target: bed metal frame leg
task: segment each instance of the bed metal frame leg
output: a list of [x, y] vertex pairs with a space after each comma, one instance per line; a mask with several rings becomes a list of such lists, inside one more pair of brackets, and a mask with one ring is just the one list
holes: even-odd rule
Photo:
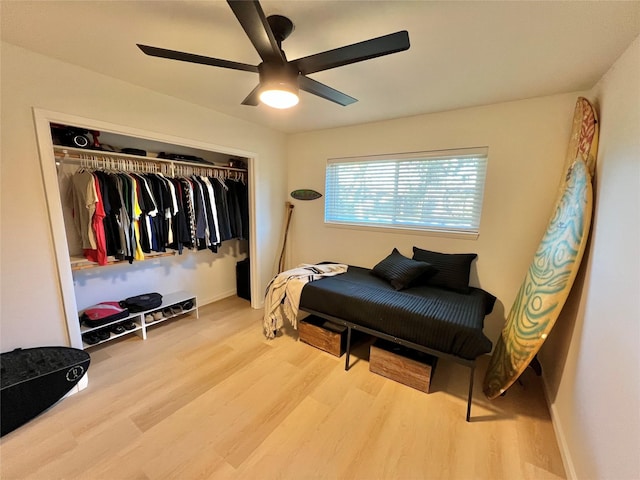
[[470, 420], [471, 405], [472, 401], [473, 389], [474, 379], [475, 367], [475, 363], [474, 365], [470, 367], [470, 376], [469, 387], [468, 400], [466, 417], [466, 421], [469, 422]]
[[538, 359], [537, 354], [533, 357], [533, 358], [529, 364], [529, 368], [530, 366], [534, 371], [537, 376], [541, 376], [542, 372], [542, 369], [541, 364]]
[[351, 337], [352, 329], [351, 327], [347, 327], [347, 335], [346, 350], [345, 371], [349, 371], [350, 348], [351, 344]]

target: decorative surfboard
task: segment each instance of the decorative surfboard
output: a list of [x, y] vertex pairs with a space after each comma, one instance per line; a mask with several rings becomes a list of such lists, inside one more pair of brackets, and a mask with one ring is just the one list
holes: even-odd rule
[[66, 347], [37, 347], [39, 348], [17, 349], [0, 355], [0, 416], [0, 436], [3, 436], [26, 423], [55, 404], [75, 386], [85, 374], [90, 364], [90, 355], [82, 350]]
[[565, 173], [569, 173], [569, 168], [580, 155], [586, 163], [590, 173], [593, 176], [595, 172], [597, 148], [598, 148], [598, 134], [597, 119], [595, 111], [587, 99], [579, 97], [576, 103], [572, 126], [572, 132], [570, 138], [563, 171]]
[[566, 301], [577, 274], [586, 245], [592, 216], [592, 178], [595, 168], [598, 137], [597, 117], [593, 108], [587, 100], [581, 97], [577, 102], [573, 122], [573, 128], [567, 155], [572, 161], [566, 163], [566, 169], [551, 219], [515, 299], [490, 361], [484, 380], [483, 391], [490, 400], [505, 392], [518, 378], [537, 354], [557, 319]]
[[298, 200], [314, 200], [322, 197], [322, 194], [314, 190], [308, 189], [299, 189], [291, 192], [291, 197]]

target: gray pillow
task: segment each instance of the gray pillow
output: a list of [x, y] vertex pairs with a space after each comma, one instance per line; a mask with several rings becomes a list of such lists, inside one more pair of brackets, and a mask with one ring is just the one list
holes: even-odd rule
[[394, 248], [391, 254], [374, 266], [372, 270], [373, 274], [389, 282], [395, 290], [400, 290], [409, 287], [414, 280], [430, 272], [435, 274], [436, 270], [428, 263], [410, 259], [400, 254], [398, 250]]

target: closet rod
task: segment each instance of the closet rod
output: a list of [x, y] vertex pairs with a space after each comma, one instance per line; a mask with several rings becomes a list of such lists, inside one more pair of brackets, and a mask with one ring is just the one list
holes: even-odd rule
[[111, 158], [101, 157], [90, 158], [90, 156], [83, 158], [76, 156], [64, 156], [56, 154], [55, 157], [56, 161], [56, 165], [76, 165], [93, 169], [104, 170], [122, 171], [136, 173], [161, 173], [164, 175], [173, 176], [173, 165], [150, 162], [143, 159], [135, 161], [133, 160], [115, 157]]
[[121, 159], [132, 160], [142, 162], [154, 162], [180, 166], [187, 166], [205, 169], [219, 169], [244, 173], [248, 170], [233, 167], [221, 166], [213, 164], [202, 163], [142, 156], [95, 150], [84, 149], [54, 145], [54, 152], [63, 154], [61, 156], [56, 154], [56, 159], [64, 160], [67, 159], [82, 159], [87, 156], [96, 157], [103, 157], [108, 160]]
[[226, 168], [185, 165], [169, 162], [155, 162], [147, 160], [143, 158], [134, 160], [122, 158], [115, 156], [111, 157], [86, 155], [82, 156], [63, 156], [55, 154], [56, 165], [76, 165], [87, 168], [109, 171], [127, 172], [136, 173], [158, 173], [170, 177], [183, 177], [193, 175], [221, 178], [246, 182], [246, 178], [247, 172], [243, 170]]

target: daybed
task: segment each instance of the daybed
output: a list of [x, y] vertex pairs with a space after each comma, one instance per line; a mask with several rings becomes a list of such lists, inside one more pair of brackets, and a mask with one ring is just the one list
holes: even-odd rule
[[476, 357], [491, 351], [492, 343], [482, 332], [484, 317], [492, 311], [495, 297], [481, 289], [469, 286], [469, 269], [476, 254], [443, 254], [424, 250], [414, 247], [414, 259], [407, 259], [396, 250], [372, 269], [350, 266], [346, 273], [309, 282], [303, 287], [299, 309], [347, 327], [347, 340], [345, 369], [349, 370], [349, 356], [352, 330], [360, 331], [435, 356], [452, 360], [470, 368], [469, 392], [466, 418], [469, 422]]

